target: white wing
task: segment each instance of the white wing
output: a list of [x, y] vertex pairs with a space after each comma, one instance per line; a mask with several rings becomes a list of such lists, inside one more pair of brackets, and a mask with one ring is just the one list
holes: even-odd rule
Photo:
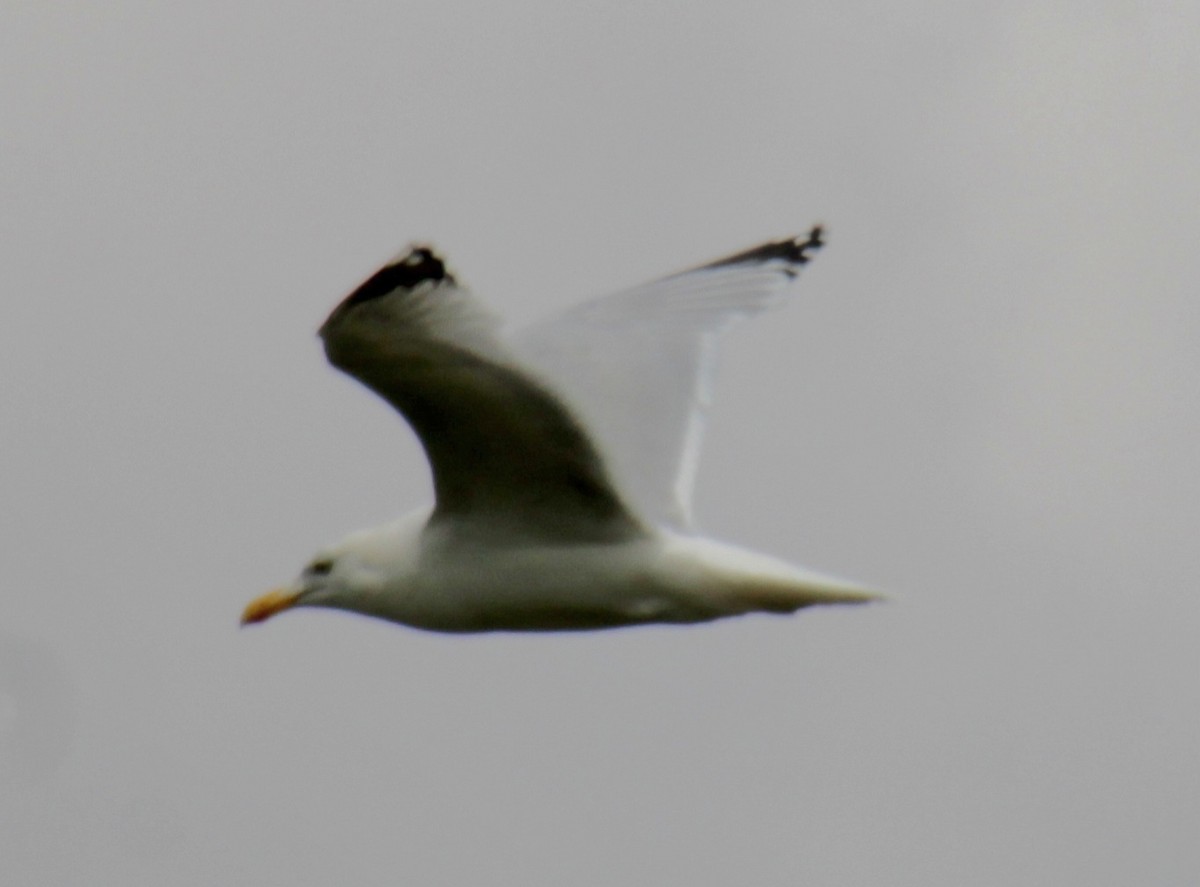
[[706, 412], [710, 404], [719, 336], [732, 322], [758, 313], [778, 302], [812, 250], [822, 246], [820, 226], [806, 237], [773, 242], [661, 280], [584, 303], [515, 333], [510, 340], [515, 355], [565, 398], [597, 444], [623, 499], [641, 516], [683, 529], [690, 528], [692, 497]]

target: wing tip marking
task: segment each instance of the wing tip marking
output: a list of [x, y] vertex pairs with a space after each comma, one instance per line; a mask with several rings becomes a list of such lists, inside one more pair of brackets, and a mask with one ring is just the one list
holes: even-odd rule
[[767, 243], [716, 261], [702, 267], [715, 268], [749, 264], [763, 264], [770, 261], [779, 260], [785, 263], [780, 270], [789, 277], [795, 277], [800, 269], [812, 259], [811, 253], [825, 246], [825, 227], [821, 224], [815, 224], [803, 238], [799, 236]]
[[319, 331], [323, 337], [331, 323], [350, 308], [388, 295], [400, 289], [411, 291], [423, 283], [456, 285], [457, 281], [444, 260], [430, 244], [414, 243], [376, 271], [339, 303]]

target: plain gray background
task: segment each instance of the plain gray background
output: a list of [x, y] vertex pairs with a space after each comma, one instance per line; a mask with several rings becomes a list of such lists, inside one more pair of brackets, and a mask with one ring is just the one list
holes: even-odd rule
[[[0, 13], [1, 114], [0, 533], [5, 554], [0, 619], [0, 867], [8, 884], [1188, 885], [1200, 876], [1200, 599], [1197, 595], [1200, 163], [1195, 3], [650, 3], [627, 9], [595, 3], [393, 3], [6, 3]], [[407, 428], [371, 395], [326, 367], [313, 332], [332, 305], [409, 239], [435, 240], [464, 279], [508, 317], [525, 318], [806, 227], [825, 221], [831, 238], [785, 308], [729, 337], [700, 478], [697, 516], [711, 534], [892, 591], [889, 605], [590, 635], [445, 638], [333, 612], [295, 612], [252, 631], [236, 628], [242, 605], [295, 573], [316, 547], [420, 504], [430, 489], [423, 458]]]

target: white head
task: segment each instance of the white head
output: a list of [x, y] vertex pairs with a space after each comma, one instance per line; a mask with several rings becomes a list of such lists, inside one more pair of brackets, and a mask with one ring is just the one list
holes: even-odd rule
[[264, 594], [249, 603], [242, 614], [242, 625], [262, 622], [281, 612], [298, 607], [324, 607], [374, 614], [378, 608], [377, 598], [385, 591], [393, 595], [402, 590], [404, 578], [416, 571], [420, 537], [427, 515], [406, 518], [380, 527], [354, 533], [338, 544], [324, 549], [312, 558], [292, 583]]

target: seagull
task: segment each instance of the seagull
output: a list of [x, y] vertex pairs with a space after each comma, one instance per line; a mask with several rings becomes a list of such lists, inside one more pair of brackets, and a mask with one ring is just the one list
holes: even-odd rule
[[693, 524], [691, 501], [719, 337], [733, 324], [777, 304], [812, 254], [823, 245], [820, 225], [805, 237], [774, 241], [651, 283], [583, 303], [513, 333], [458, 281], [431, 246], [411, 245], [341, 301], [318, 330], [329, 362], [376, 393], [402, 414], [419, 439], [432, 469], [435, 504], [386, 525], [357, 532], [317, 554], [292, 583], [253, 600], [244, 610], [242, 624], [259, 623], [283, 611], [306, 606], [341, 609], [435, 632], [567, 631], [663, 623], [697, 623], [754, 612], [789, 613], [811, 605], [864, 603], [880, 596], [868, 588], [700, 535]]

